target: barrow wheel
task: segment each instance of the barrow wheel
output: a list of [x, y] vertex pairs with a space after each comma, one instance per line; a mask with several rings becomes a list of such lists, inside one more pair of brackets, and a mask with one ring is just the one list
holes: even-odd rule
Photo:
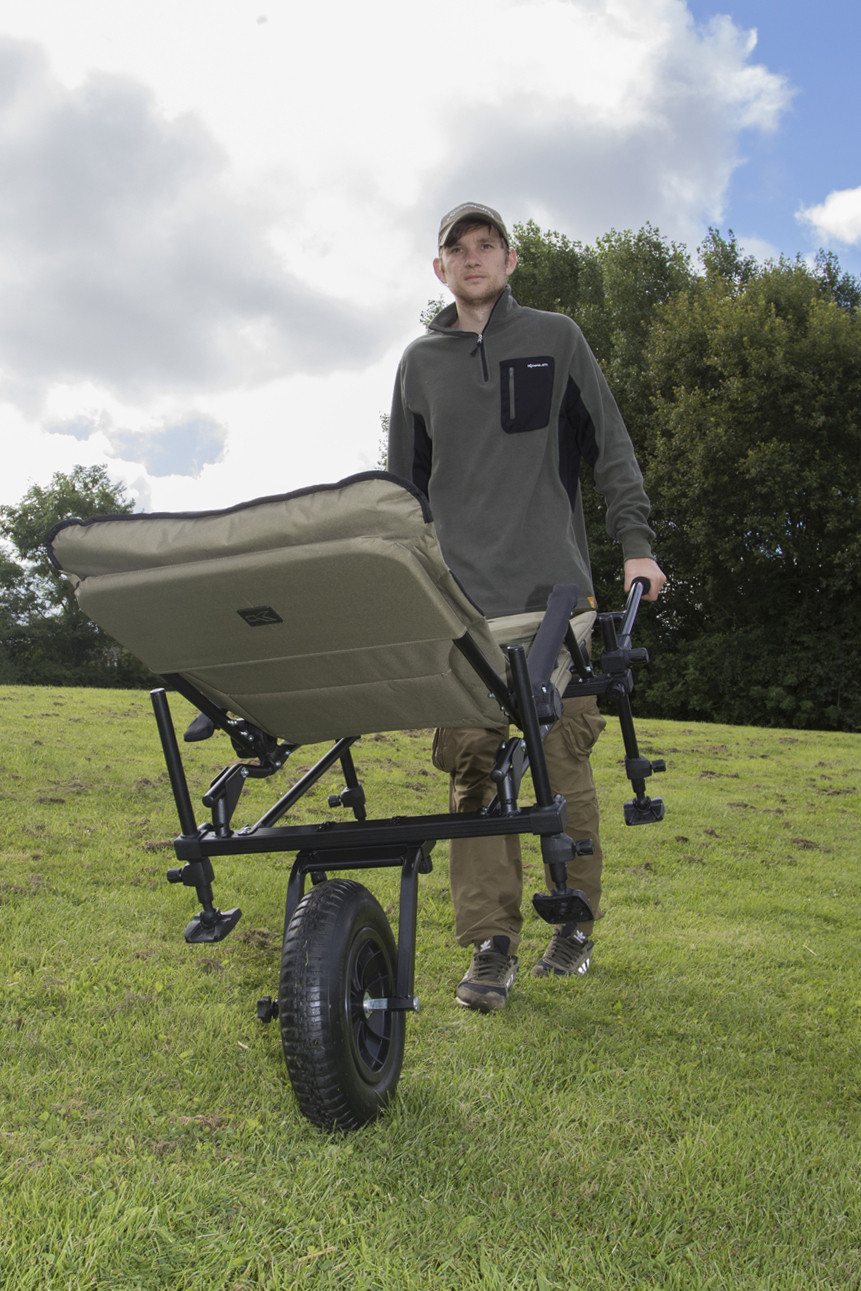
[[298, 905], [284, 936], [278, 999], [278, 1011], [284, 1055], [291, 1083], [303, 1114], [322, 1129], [346, 1131], [357, 1128], [379, 1117], [395, 1092], [403, 1059], [405, 1027], [404, 1012], [366, 1009], [365, 1000], [387, 998], [395, 993], [395, 943], [388, 920], [374, 896], [359, 882], [336, 879], [314, 886]]

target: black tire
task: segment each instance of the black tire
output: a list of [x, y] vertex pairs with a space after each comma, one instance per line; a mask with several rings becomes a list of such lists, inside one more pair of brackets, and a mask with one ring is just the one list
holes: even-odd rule
[[313, 887], [299, 904], [284, 936], [278, 1004], [283, 1051], [291, 1083], [303, 1114], [321, 1129], [348, 1131], [375, 1120], [387, 1106], [397, 1087], [403, 1058], [405, 1028], [404, 1012], [365, 1011], [364, 998], [387, 998], [394, 994], [396, 953], [391, 927], [379, 903], [362, 884], [337, 878]]

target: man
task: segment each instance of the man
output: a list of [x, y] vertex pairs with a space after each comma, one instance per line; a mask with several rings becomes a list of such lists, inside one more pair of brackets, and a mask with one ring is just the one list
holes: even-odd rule
[[[627, 430], [599, 367], [576, 324], [566, 316], [519, 307], [507, 283], [518, 261], [499, 213], [479, 203], [463, 203], [442, 218], [434, 271], [455, 298], [405, 352], [397, 373], [389, 429], [388, 468], [427, 493], [445, 560], [492, 623], [500, 643], [531, 639], [554, 583], [577, 583], [581, 592], [573, 623], [578, 640], [587, 639], [595, 609], [578, 475], [581, 460], [592, 465], [595, 484], [607, 501], [607, 531], [622, 544], [626, 591], [636, 576], [648, 577], [653, 601], [666, 579], [651, 555], [650, 506]], [[450, 846], [450, 875], [457, 941], [474, 949], [469, 969], [457, 989], [457, 1003], [486, 1012], [503, 1007], [515, 975], [521, 928], [522, 873], [519, 838], [454, 840]], [[551, 787], [567, 799], [569, 836], [594, 840], [594, 854], [576, 858], [568, 865], [568, 883], [585, 891], [599, 919], [602, 867], [596, 794], [588, 756], [604, 724], [594, 699], [565, 700], [563, 718], [552, 727], [545, 744]], [[433, 761], [449, 775], [452, 811], [477, 811], [495, 795], [489, 775], [505, 727], [496, 730], [446, 729], [435, 732]], [[587, 972], [593, 947], [591, 922], [558, 926], [533, 974], [565, 976]]]

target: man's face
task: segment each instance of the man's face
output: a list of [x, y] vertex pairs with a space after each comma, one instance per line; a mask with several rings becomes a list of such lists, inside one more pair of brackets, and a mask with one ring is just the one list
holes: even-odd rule
[[454, 243], [443, 248], [434, 263], [435, 274], [452, 292], [456, 300], [475, 307], [497, 300], [517, 262], [514, 250], [507, 250], [498, 232], [491, 226], [478, 226], [469, 229]]

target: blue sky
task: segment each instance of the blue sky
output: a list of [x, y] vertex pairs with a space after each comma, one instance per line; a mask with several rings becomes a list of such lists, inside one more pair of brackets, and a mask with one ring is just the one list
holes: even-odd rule
[[[727, 13], [738, 27], [758, 32], [753, 59], [787, 79], [793, 96], [774, 134], [746, 130], [740, 140], [745, 160], [736, 171], [727, 193], [724, 228], [733, 227], [738, 235], [751, 241], [758, 237], [784, 255], [807, 254], [817, 241], [816, 232], [797, 220], [798, 211], [821, 205], [830, 193], [861, 189], [861, 144], [859, 140], [859, 54], [861, 50], [861, 5], [842, 0], [821, 0], [816, 6], [796, 0], [734, 0], [721, 6], [709, 0], [688, 0], [688, 9], [697, 23], [705, 23], [717, 13]], [[861, 277], [861, 203], [858, 199], [855, 244], [826, 236], [821, 239], [837, 254], [845, 270]]]
[[717, 4], [692, 0], [439, 0], [432, 6], [393, 0], [332, 0], [317, 6], [286, 0], [0, 0], [0, 504], [16, 502], [28, 487], [79, 464], [103, 463], [142, 509], [204, 509], [334, 479], [375, 466], [397, 361], [427, 301], [441, 293], [431, 265], [440, 214], [465, 199], [491, 204], [512, 224], [530, 219], [588, 244], [605, 231], [652, 225], [695, 252], [710, 226], [734, 230], [745, 249], [761, 258], [835, 250], [844, 268], [861, 277], [861, 158], [857, 141], [859, 6], [824, 0], [814, 8], [790, 0]]

